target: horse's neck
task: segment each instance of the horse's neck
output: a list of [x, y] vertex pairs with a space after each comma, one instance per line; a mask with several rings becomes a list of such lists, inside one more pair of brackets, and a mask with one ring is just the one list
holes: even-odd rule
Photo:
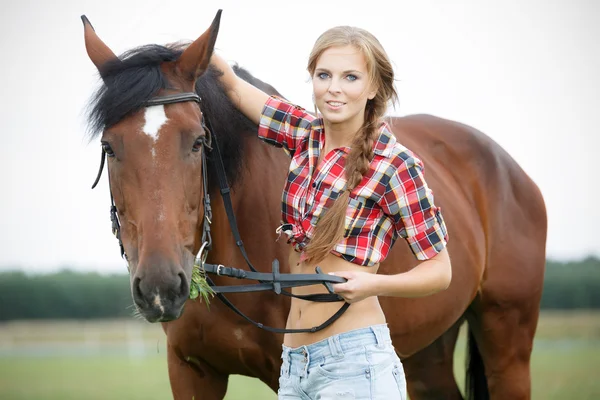
[[[239, 178], [231, 190], [230, 194], [231, 202], [237, 225], [241, 238], [253, 264], [260, 270], [268, 270], [274, 257], [281, 260], [285, 247], [276, 241], [277, 237], [275, 232], [280, 222], [281, 216], [281, 195], [289, 163], [289, 159], [282, 150], [266, 145], [255, 137], [245, 138], [244, 159]], [[224, 202], [219, 193], [219, 189], [215, 188], [211, 194], [213, 217], [212, 229], [213, 233], [213, 250], [210, 257], [216, 262], [223, 264], [231, 262], [230, 266], [242, 268], [246, 265], [240, 251], [236, 245], [236, 241], [231, 229]]]

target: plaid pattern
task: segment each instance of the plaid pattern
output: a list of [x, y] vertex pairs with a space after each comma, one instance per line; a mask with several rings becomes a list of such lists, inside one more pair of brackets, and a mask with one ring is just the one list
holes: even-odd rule
[[[424, 179], [422, 162], [410, 151], [397, 142], [388, 125], [383, 123], [374, 150], [374, 158], [362, 181], [350, 194], [349, 204], [346, 213], [344, 238], [332, 249], [332, 253], [350, 262], [366, 266], [372, 266], [384, 260], [398, 236], [406, 239], [412, 251], [419, 260], [429, 259], [441, 251], [446, 245], [448, 239], [447, 230], [439, 208], [434, 205], [433, 196]], [[314, 227], [322, 214], [332, 205], [346, 185], [344, 168], [348, 147], [334, 149], [323, 158], [320, 167], [316, 165], [325, 140], [322, 119], [314, 117], [301, 108], [276, 97], [271, 97], [265, 104], [259, 125], [258, 135], [265, 142], [283, 148], [291, 158], [288, 177], [283, 193], [282, 206], [282, 224], [276, 232], [288, 234], [288, 242], [300, 253], [313, 236]]]

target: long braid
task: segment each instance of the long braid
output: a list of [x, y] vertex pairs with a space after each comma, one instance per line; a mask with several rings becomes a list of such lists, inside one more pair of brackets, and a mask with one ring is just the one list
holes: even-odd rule
[[378, 119], [373, 105], [368, 104], [365, 111], [365, 120], [361, 129], [354, 139], [352, 145], [352, 149], [346, 162], [346, 174], [348, 183], [347, 186], [350, 191], [358, 186], [369, 169], [369, 164], [373, 157], [373, 148], [375, 140], [376, 127]]
[[367, 102], [362, 126], [353, 139], [350, 153], [347, 157], [345, 167], [347, 186], [338, 196], [329, 210], [322, 215], [315, 228], [314, 235], [305, 250], [304, 261], [308, 263], [315, 264], [323, 260], [344, 235], [344, 224], [349, 201], [350, 192], [359, 186], [364, 176], [368, 173], [370, 163], [374, 156], [373, 151], [377, 133], [389, 102], [397, 102], [397, 95], [394, 85], [394, 74], [392, 66], [382, 46], [374, 36], [363, 29], [345, 26], [341, 26], [330, 29], [321, 35], [317, 40], [309, 58], [307, 69], [312, 76], [315, 71], [318, 58], [326, 49], [337, 46], [352, 45], [363, 52], [366, 59], [372, 87], [378, 88], [375, 97]]
[[315, 229], [313, 238], [305, 250], [305, 262], [314, 264], [322, 261], [328, 254], [334, 245], [340, 241], [344, 235], [344, 225], [350, 192], [360, 184], [364, 176], [368, 172], [370, 162], [373, 157], [373, 149], [378, 118], [373, 101], [368, 102], [365, 112], [365, 119], [361, 128], [355, 137], [349, 154], [346, 160], [345, 171], [347, 182], [346, 188], [340, 193], [333, 205], [321, 218]]

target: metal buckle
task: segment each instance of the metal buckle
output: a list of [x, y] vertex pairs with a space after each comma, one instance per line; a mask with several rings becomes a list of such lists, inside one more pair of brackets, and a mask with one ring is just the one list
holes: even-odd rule
[[224, 268], [224, 266], [220, 264], [217, 266], [216, 273], [219, 276], [222, 274], [220, 273], [222, 268]]
[[119, 239], [120, 237], [120, 226], [117, 215], [117, 211], [116, 206], [112, 205], [110, 209], [110, 217], [112, 225], [112, 232], [115, 237]]
[[208, 255], [208, 251], [205, 252], [205, 248], [206, 248], [208, 244], [209, 243], [205, 241], [202, 245], [199, 251], [197, 256], [197, 260], [199, 260], [201, 265], [200, 265], [203, 269]]

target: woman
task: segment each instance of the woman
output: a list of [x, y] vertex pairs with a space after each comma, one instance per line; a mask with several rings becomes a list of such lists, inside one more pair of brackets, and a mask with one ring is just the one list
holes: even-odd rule
[[[406, 385], [402, 365], [392, 346], [389, 331], [377, 296], [420, 297], [446, 289], [451, 281], [450, 261], [446, 250], [447, 234], [442, 217], [424, 180], [422, 162], [398, 142], [389, 128], [382, 120], [389, 102], [397, 98], [391, 64], [383, 48], [374, 36], [359, 28], [337, 27], [327, 31], [317, 39], [309, 58], [308, 67], [313, 85], [315, 107], [322, 114], [319, 118], [281, 99], [269, 96], [236, 76], [232, 69], [216, 54], [210, 61], [223, 72], [221, 79], [233, 103], [251, 120], [259, 126], [259, 137], [266, 142], [283, 148], [292, 158], [283, 195], [282, 225], [276, 230], [290, 242], [289, 265], [292, 273], [314, 273], [317, 264], [325, 272], [346, 278], [347, 282], [334, 285], [334, 290], [352, 306], [337, 321], [320, 332], [284, 335], [279, 399], [309, 398], [406, 399]], [[319, 325], [340, 307], [334, 303], [314, 303], [293, 298], [286, 328], [308, 328]], [[421, 263], [409, 272], [393, 275], [376, 275], [380, 262], [385, 259], [398, 235], [405, 238]], [[297, 295], [321, 292], [324, 288], [305, 287], [294, 290]]]

